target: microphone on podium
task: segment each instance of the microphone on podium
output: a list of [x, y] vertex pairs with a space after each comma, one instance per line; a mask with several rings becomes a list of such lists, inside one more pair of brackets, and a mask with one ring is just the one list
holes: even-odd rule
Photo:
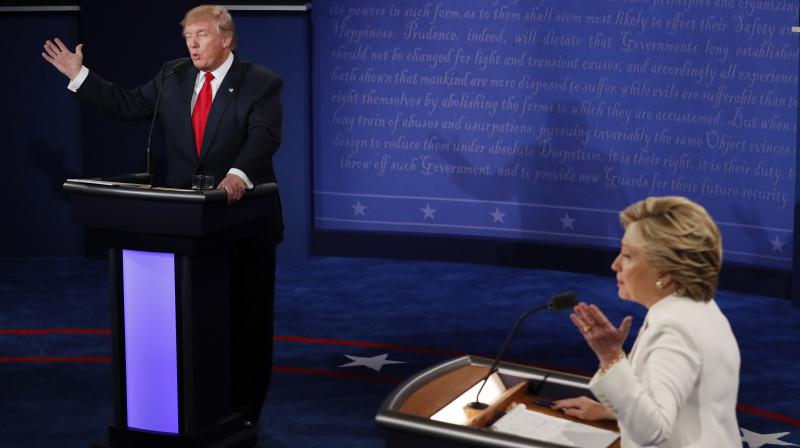
[[497, 365], [512, 338], [522, 321], [530, 315], [545, 309], [549, 309], [555, 311], [560, 311], [573, 308], [577, 303], [577, 296], [572, 292], [563, 292], [553, 296], [547, 303], [530, 309], [521, 314], [507, 336], [488, 372], [481, 381], [483, 382], [476, 396], [476, 400], [466, 405], [466, 407], [475, 410], [481, 410], [487, 408], [489, 405], [485, 403], [481, 403], [479, 399], [481, 393], [489, 378], [497, 369]]
[[149, 183], [149, 187], [153, 188], [152, 154], [151, 151], [151, 141], [156, 119], [158, 114], [160, 101], [164, 87], [164, 82], [173, 75], [183, 71], [188, 67], [190, 61], [182, 61], [172, 67], [172, 69], [162, 77], [162, 85], [157, 95], [146, 144], [146, 172], [148, 175]]

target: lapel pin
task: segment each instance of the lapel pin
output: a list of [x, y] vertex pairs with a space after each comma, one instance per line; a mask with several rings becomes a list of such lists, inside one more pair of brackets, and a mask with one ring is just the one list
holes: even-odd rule
[[229, 88], [228, 91], [230, 93], [234, 93], [234, 88]]

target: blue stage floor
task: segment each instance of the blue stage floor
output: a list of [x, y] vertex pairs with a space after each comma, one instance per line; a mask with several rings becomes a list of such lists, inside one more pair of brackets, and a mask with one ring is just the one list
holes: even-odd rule
[[[493, 356], [519, 313], [563, 290], [575, 290], [582, 300], [600, 305], [615, 323], [628, 313], [635, 316], [630, 345], [646, 310], [618, 299], [613, 278], [568, 273], [466, 264], [327, 257], [279, 268], [276, 298], [275, 366], [268, 398], [260, 428], [260, 447], [381, 447], [384, 436], [373, 420], [382, 399], [402, 380], [434, 364], [465, 353]], [[102, 438], [111, 413], [110, 337], [108, 330], [107, 266], [103, 261], [56, 258], [0, 259], [0, 447], [84, 447]], [[800, 387], [796, 378], [800, 368], [800, 312], [789, 301], [721, 291], [716, 298], [731, 322], [741, 348], [742, 360], [739, 417], [746, 447], [800, 446]], [[526, 320], [507, 352], [505, 359], [590, 375], [596, 368], [595, 358], [565, 314], [544, 313]]]

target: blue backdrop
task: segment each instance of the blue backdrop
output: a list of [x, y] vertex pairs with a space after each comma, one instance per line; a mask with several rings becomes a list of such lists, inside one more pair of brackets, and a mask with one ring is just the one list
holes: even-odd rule
[[630, 203], [650, 195], [681, 194], [703, 203], [721, 225], [727, 259], [757, 266], [784, 268], [791, 267], [798, 66], [798, 42], [790, 32], [799, 14], [797, 1], [670, 0], [538, 1], [419, 0], [380, 4], [365, 0], [331, 0], [314, 2], [315, 228], [323, 229], [369, 230], [480, 236], [616, 247], [621, 234], [616, 213]]
[[79, 104], [66, 93], [65, 77], [47, 65], [40, 55], [44, 41], [56, 35], [73, 43], [77, 38], [78, 26], [76, 17], [60, 14], [38, 15], [32, 14], [0, 15], [0, 41], [12, 43], [4, 47], [9, 61], [13, 61], [14, 68], [0, 71], [0, 84], [7, 86], [0, 102], [0, 126], [3, 138], [0, 162], [5, 169], [0, 194], [4, 208], [0, 222], [0, 257], [38, 256], [81, 252], [82, 239], [79, 228], [72, 223], [71, 211], [62, 188], [64, 179], [80, 173], [82, 165]]

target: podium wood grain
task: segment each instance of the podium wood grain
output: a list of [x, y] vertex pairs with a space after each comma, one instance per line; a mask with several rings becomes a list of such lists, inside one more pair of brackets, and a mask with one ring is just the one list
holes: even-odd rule
[[424, 418], [429, 418], [448, 404], [454, 399], [465, 392], [483, 378], [488, 371], [488, 367], [468, 365], [443, 375], [424, 385], [407, 398], [400, 408], [400, 412]]
[[[468, 365], [447, 373], [435, 379], [421, 387], [408, 397], [400, 407], [399, 412], [423, 418], [429, 418], [459, 396], [471, 388], [483, 378], [488, 371], [488, 367]], [[468, 425], [478, 428], [484, 428], [500, 411], [504, 411], [514, 403], [523, 403], [528, 409], [548, 415], [573, 421], [616, 432], [620, 431], [615, 421], [588, 422], [567, 415], [562, 412], [534, 404], [539, 397], [528, 393], [528, 380], [516, 384], [504, 392], [493, 404], [470, 419]], [[608, 448], [620, 448], [620, 440], [618, 439]]]

